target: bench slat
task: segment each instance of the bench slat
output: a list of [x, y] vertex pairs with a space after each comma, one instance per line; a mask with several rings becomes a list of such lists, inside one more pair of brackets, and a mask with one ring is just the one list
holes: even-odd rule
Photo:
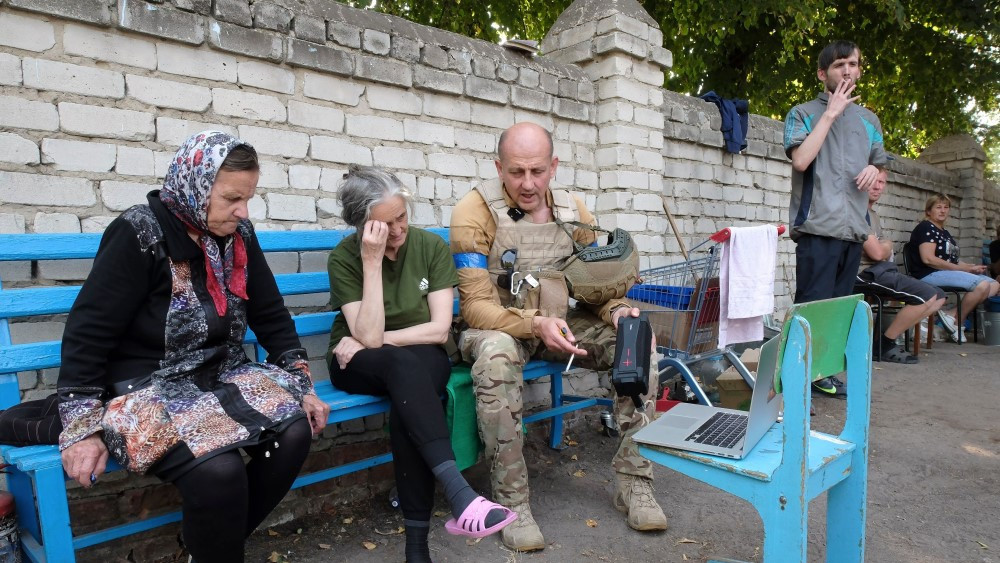
[[48, 287], [0, 290], [0, 314], [6, 318], [13, 318], [39, 315], [60, 314], [68, 312], [80, 291], [80, 286], [54, 286]]
[[61, 341], [50, 341], [13, 345], [0, 347], [0, 373], [9, 373], [58, 367], [61, 363]]

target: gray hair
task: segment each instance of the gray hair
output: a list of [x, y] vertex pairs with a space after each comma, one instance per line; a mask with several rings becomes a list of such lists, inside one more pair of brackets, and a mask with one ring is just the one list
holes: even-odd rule
[[371, 217], [372, 208], [379, 203], [394, 196], [398, 196], [402, 198], [408, 210], [412, 212], [412, 195], [395, 175], [379, 167], [351, 165], [343, 178], [338, 191], [338, 199], [342, 208], [341, 217], [348, 225], [360, 230]]

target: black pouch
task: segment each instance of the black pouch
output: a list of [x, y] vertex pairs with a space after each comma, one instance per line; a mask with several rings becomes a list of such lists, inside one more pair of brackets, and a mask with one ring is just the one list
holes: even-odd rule
[[58, 444], [59, 435], [63, 429], [58, 409], [58, 394], [54, 393], [43, 399], [24, 402], [0, 412], [0, 444], [16, 446], [22, 446], [46, 444]]

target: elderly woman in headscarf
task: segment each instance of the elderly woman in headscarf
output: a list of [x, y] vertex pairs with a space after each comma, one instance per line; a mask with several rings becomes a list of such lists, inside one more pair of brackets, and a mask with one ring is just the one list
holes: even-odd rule
[[[59, 408], [63, 428], [58, 441], [66, 474], [88, 488], [99, 479], [110, 455], [130, 472], [152, 474], [178, 487], [182, 500], [182, 532], [185, 545], [196, 562], [243, 562], [245, 540], [289, 490], [309, 450], [311, 437], [323, 428], [330, 408], [315, 396], [306, 356], [248, 218], [247, 204], [254, 195], [260, 171], [256, 153], [251, 145], [222, 132], [205, 131], [188, 138], [172, 160], [162, 189], [147, 195], [148, 204], [131, 207], [106, 228], [90, 274], [69, 314], [62, 343], [62, 362], [58, 380]], [[249, 325], [268, 352], [267, 363], [254, 363], [247, 358], [242, 341]], [[251, 458], [245, 465], [240, 450]]]
[[429, 563], [428, 532], [436, 480], [442, 486], [453, 517], [444, 525], [448, 533], [478, 538], [497, 532], [516, 519], [516, 513], [477, 494], [457, 469], [441, 400], [452, 369], [443, 345], [448, 337], [452, 318], [453, 288], [459, 282], [449, 247], [435, 234], [409, 226], [408, 217], [411, 196], [395, 175], [376, 167], [351, 166], [338, 191], [344, 221], [357, 230], [331, 251], [328, 261], [332, 307], [341, 311], [333, 324], [327, 357], [333, 384], [343, 391], [390, 397], [390, 433], [396, 480], [406, 533], [405, 556], [407, 563]]

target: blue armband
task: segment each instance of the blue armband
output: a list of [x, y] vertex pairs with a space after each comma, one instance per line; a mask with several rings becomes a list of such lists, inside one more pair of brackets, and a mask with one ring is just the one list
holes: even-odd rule
[[471, 253], [459, 253], [453, 255], [454, 262], [456, 269], [471, 268], [487, 269], [487, 256], [482, 254], [469, 252]]

